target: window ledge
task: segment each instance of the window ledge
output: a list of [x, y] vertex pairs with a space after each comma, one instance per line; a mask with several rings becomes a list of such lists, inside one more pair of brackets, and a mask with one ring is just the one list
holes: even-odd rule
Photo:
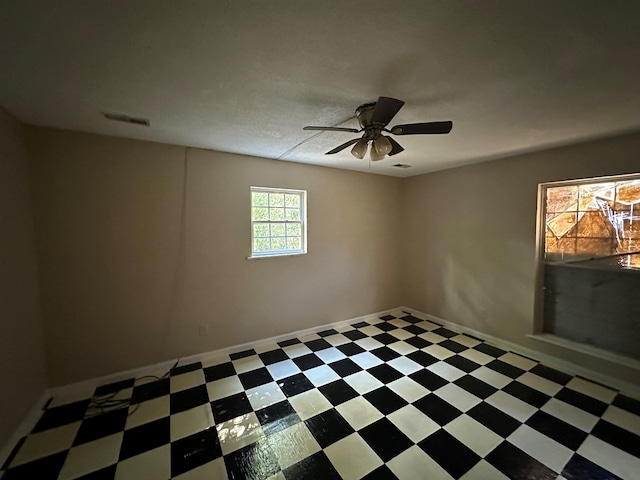
[[257, 255], [253, 255], [246, 257], [247, 260], [258, 259], [268, 258], [281, 257], [293, 256], [304, 255], [308, 253], [306, 252], [287, 252], [285, 253], [273, 254]]

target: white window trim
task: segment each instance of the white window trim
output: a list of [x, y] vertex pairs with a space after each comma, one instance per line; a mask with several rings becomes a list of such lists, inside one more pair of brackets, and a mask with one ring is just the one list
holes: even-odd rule
[[[307, 253], [307, 190], [266, 187], [250, 186], [250, 248], [252, 253], [246, 259], [266, 258], [290, 256], [303, 255]], [[301, 199], [300, 214], [300, 221], [290, 222], [292, 221], [254, 221], [252, 218], [252, 212], [253, 204], [251, 200], [251, 193], [256, 192], [295, 194], [300, 195]], [[301, 230], [301, 239], [302, 247], [300, 250], [279, 252], [269, 251], [262, 253], [253, 251], [254, 239], [254, 223], [284, 223], [282, 224], [293, 223], [300, 224]]]

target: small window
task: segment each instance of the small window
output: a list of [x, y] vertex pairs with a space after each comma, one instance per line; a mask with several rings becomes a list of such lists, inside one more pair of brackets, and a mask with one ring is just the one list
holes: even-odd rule
[[306, 191], [300, 190], [281, 189], [260, 187], [251, 187], [251, 229], [252, 257], [258, 257], [288, 255], [302, 254], [306, 253]]

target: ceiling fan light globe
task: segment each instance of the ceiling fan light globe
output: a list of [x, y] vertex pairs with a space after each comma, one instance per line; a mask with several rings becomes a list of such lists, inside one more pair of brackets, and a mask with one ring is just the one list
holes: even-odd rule
[[393, 147], [389, 139], [384, 136], [379, 136], [373, 140], [373, 145], [375, 150], [377, 154], [383, 157], [391, 152]]
[[365, 156], [367, 152], [368, 146], [368, 142], [364, 139], [360, 139], [354, 146], [351, 150], [351, 154], [355, 157], [359, 159], [363, 159]]
[[372, 145], [372, 148], [370, 150], [370, 157], [371, 161], [379, 161], [384, 159], [385, 157], [385, 155], [384, 154], [380, 154]]

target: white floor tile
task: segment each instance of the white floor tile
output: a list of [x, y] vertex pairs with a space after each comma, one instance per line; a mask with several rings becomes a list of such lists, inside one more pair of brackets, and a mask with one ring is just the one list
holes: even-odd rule
[[120, 449], [122, 443], [123, 431], [103, 438], [80, 445], [71, 449], [68, 454], [62, 469], [57, 480], [71, 480], [116, 463], [118, 460]]
[[334, 407], [317, 389], [312, 389], [290, 398], [289, 401], [302, 420], [305, 420]]
[[539, 363], [534, 361], [511, 352], [508, 352], [505, 354], [498, 358], [504, 362], [525, 370], [529, 370], [537, 365]]
[[399, 339], [400, 340], [405, 340], [414, 336], [414, 335], [402, 329], [397, 329], [387, 332], [391, 335]]
[[452, 382], [464, 376], [465, 372], [445, 362], [440, 361], [429, 366], [426, 368], [429, 370], [450, 382]]
[[194, 387], [205, 383], [205, 379], [204, 374], [202, 368], [197, 370], [170, 377], [170, 385], [171, 393], [173, 393]]
[[430, 345], [422, 349], [425, 352], [431, 355], [440, 360], [444, 360], [454, 355], [454, 353], [448, 349], [439, 345], [433, 344], [435, 345]]
[[368, 369], [374, 366], [380, 365], [384, 362], [374, 355], [369, 352], [363, 352], [351, 357], [350, 358], [363, 369]]
[[163, 446], [136, 456], [127, 459], [118, 463], [116, 473], [115, 480], [130, 480], [151, 479], [168, 479], [171, 477], [170, 462], [171, 457], [169, 444]]
[[546, 394], [550, 396], [553, 396], [559, 392], [563, 387], [562, 385], [556, 383], [530, 372], [526, 372], [518, 378], [518, 382], [522, 383]]
[[284, 469], [320, 451], [320, 447], [310, 432], [305, 424], [301, 422], [268, 436], [266, 441], [277, 458], [279, 466]]
[[340, 378], [333, 369], [326, 365], [322, 365], [305, 371], [306, 377], [317, 387], [324, 385], [339, 379]]
[[603, 467], [607, 470], [621, 478], [626, 479], [638, 479], [640, 470], [640, 459], [629, 454], [595, 437], [589, 436], [576, 452], [591, 461]]
[[586, 432], [590, 432], [597, 422], [599, 418], [589, 413], [555, 398], [551, 398], [541, 409], [541, 410], [554, 416]]
[[421, 398], [429, 393], [430, 391], [410, 378], [406, 377], [403, 377], [386, 385], [388, 387], [403, 398], [410, 403], [412, 403]]
[[251, 444], [264, 437], [264, 432], [255, 413], [251, 413], [243, 415], [219, 424], [215, 427], [217, 431], [223, 455], [228, 454], [243, 447]]
[[358, 396], [353, 399], [339, 405], [336, 409], [355, 430], [359, 430], [383, 417], [381, 413], [362, 396]]
[[287, 355], [291, 358], [295, 358], [309, 354], [313, 352], [304, 344], [300, 343], [285, 347], [283, 349]]
[[520, 421], [524, 422], [538, 410], [536, 408], [502, 391], [497, 391], [485, 400], [488, 403], [507, 414]]
[[482, 342], [466, 335], [461, 334], [456, 336], [450, 339], [460, 344], [468, 347], [471, 348], [481, 343]]
[[452, 480], [452, 477], [436, 462], [417, 446], [413, 446], [388, 462], [387, 465], [393, 473], [397, 476], [399, 480]]
[[359, 329], [362, 333], [370, 337], [384, 333], [384, 331], [376, 327], [372, 326], [369, 326]]
[[260, 368], [264, 367], [264, 364], [260, 358], [256, 355], [251, 355], [253, 356], [246, 357], [233, 361], [234, 368], [238, 374], [244, 373]]
[[483, 353], [477, 350], [471, 348], [460, 353], [461, 356], [477, 363], [481, 365], [484, 365], [494, 360], [494, 357]]
[[380, 342], [372, 338], [366, 337], [368, 338], [362, 338], [353, 343], [355, 343], [366, 350], [370, 351], [375, 349], [380, 348], [385, 345]]
[[171, 441], [175, 441], [180, 439], [210, 428], [215, 424], [210, 404], [208, 403], [170, 416], [170, 431]]
[[331, 445], [324, 450], [327, 456], [333, 465], [344, 480], [358, 480], [376, 468], [383, 464], [383, 462], [359, 435], [355, 433]]
[[522, 425], [506, 439], [511, 443], [520, 449], [556, 472], [561, 472], [573, 455], [573, 451], [566, 447], [558, 443], [534, 429], [526, 425]]
[[436, 344], [447, 339], [447, 338], [437, 334], [431, 331], [429, 331], [421, 334], [418, 336], [434, 344]]
[[234, 375], [229, 377], [214, 381], [207, 384], [207, 389], [210, 401], [212, 401], [228, 397], [235, 394], [242, 392], [244, 388], [238, 377]]
[[126, 421], [125, 429], [133, 428], [140, 425], [169, 416], [170, 412], [170, 397], [167, 395], [146, 401], [139, 404], [134, 404], [129, 407], [129, 414]]
[[484, 460], [482, 460], [477, 464], [463, 476], [459, 480], [510, 480], [506, 476], [490, 464]]
[[391, 360], [387, 363], [394, 368], [405, 375], [408, 375], [424, 368], [421, 365], [403, 356]]
[[450, 383], [438, 389], [434, 393], [463, 412], [465, 412], [472, 408], [476, 405], [481, 402], [481, 399], [463, 389], [452, 383]]
[[634, 433], [640, 436], [640, 416], [631, 413], [627, 411], [614, 406], [609, 406], [603, 415], [602, 418], [607, 421], [618, 426]]
[[617, 394], [615, 390], [593, 383], [578, 377], [574, 377], [565, 385], [567, 387], [607, 403], [611, 402]]
[[487, 367], [483, 366], [471, 372], [471, 375], [499, 389], [503, 388], [507, 385], [513, 381], [510, 377], [497, 372]]
[[415, 443], [417, 443], [438, 430], [440, 427], [437, 423], [410, 404], [390, 414], [387, 418], [393, 423], [411, 440]]
[[463, 414], [446, 425], [444, 429], [463, 443], [476, 453], [482, 457], [486, 456], [490, 452], [502, 442], [503, 438], [475, 420], [467, 415]]
[[406, 355], [413, 352], [418, 350], [418, 348], [404, 341], [396, 342], [387, 346], [391, 349], [402, 355]]
[[362, 395], [383, 386], [383, 384], [369, 373], [365, 371], [361, 371], [356, 373], [345, 378], [344, 379], [349, 385], [361, 395]]
[[428, 321], [426, 320], [421, 321], [423, 322], [419, 322], [415, 324], [415, 325], [428, 331], [434, 330], [435, 329], [440, 328], [440, 326], [434, 323]]
[[336, 348], [332, 348], [324, 349], [314, 353], [326, 363], [330, 363], [346, 358], [346, 355]]
[[341, 345], [346, 344], [351, 342], [351, 340], [341, 334], [336, 334], [325, 337], [325, 340], [333, 346], [336, 347]]
[[258, 354], [264, 353], [275, 350], [279, 350], [280, 349], [279, 345], [276, 344], [278, 343], [266, 343], [268, 344], [263, 344], [258, 346], [254, 348], [254, 351]]
[[256, 411], [282, 401], [286, 399], [286, 397], [276, 382], [271, 382], [266, 384], [246, 390], [247, 399], [248, 399], [252, 406]]
[[287, 360], [279, 362], [266, 366], [267, 369], [271, 375], [275, 380], [283, 379], [301, 372], [300, 368], [291, 360]]
[[20, 449], [12, 461], [10, 466], [14, 467], [34, 460], [70, 448], [80, 426], [80, 422], [73, 423], [50, 429], [37, 433], [28, 436]]

